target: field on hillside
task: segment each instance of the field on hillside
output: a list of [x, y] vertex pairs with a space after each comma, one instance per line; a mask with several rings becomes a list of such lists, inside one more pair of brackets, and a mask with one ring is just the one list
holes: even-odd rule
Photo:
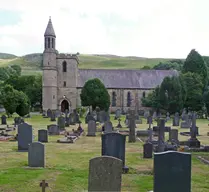
[[[80, 68], [91, 69], [139, 69], [145, 66], [147, 66], [152, 67], [160, 62], [169, 60], [170, 59], [152, 58], [128, 57], [124, 57], [108, 55], [79, 55], [79, 63], [78, 67]], [[16, 64], [20, 65], [22, 68], [22, 74], [24, 75], [37, 74], [35, 73], [40, 74], [41, 72], [42, 54], [36, 53], [38, 54], [32, 54], [21, 57], [17, 57], [11, 56], [11, 58], [10, 59], [8, 55], [4, 57], [0, 55], [0, 67]], [[1, 58], [6, 58], [7, 59], [3, 59]]]
[[[28, 168], [27, 156], [27, 152], [17, 152], [17, 142], [5, 141], [0, 143], [0, 191], [5, 192], [37, 192], [41, 191], [39, 184], [43, 178], [48, 182], [49, 186], [46, 190], [48, 192], [80, 192], [88, 189], [88, 176], [89, 160], [94, 157], [101, 156], [101, 138], [99, 132], [96, 137], [90, 137], [82, 136], [73, 144], [64, 144], [56, 143], [57, 139], [62, 138], [62, 136], [49, 136], [49, 143], [45, 143], [46, 159], [46, 168]], [[126, 142], [126, 164], [130, 170], [128, 174], [124, 174], [122, 178], [122, 191], [135, 192], [146, 192], [153, 189], [153, 177], [152, 173], [153, 169], [153, 159], [142, 159], [143, 148], [142, 147], [143, 143], [139, 141], [135, 143], [130, 143]], [[209, 157], [209, 153], [192, 153], [192, 192], [209, 192], [209, 166], [202, 163], [196, 157], [201, 154]], [[47, 124], [52, 124], [49, 119], [43, 118], [39, 115], [33, 115], [32, 118], [26, 119], [24, 120], [33, 126], [36, 142], [38, 129], [46, 129]], [[208, 120], [197, 120], [197, 125], [199, 129], [200, 136], [198, 138], [202, 143], [209, 145], [209, 137], [205, 135], [208, 131]], [[148, 129], [145, 119], [143, 119], [143, 125], [137, 125], [137, 129]], [[114, 126], [118, 123], [111, 115], [111, 120]], [[186, 140], [190, 137], [180, 136], [180, 140]], [[8, 121], [9, 124], [13, 123], [13, 118], [9, 118]], [[78, 125], [67, 128], [70, 130], [73, 128], [77, 128]], [[85, 130], [87, 130], [87, 125], [82, 124]], [[124, 115], [121, 122], [124, 127]], [[166, 124], [171, 126], [171, 120]], [[84, 123], [84, 118], [80, 120]], [[166, 133], [166, 139], [169, 137]]]

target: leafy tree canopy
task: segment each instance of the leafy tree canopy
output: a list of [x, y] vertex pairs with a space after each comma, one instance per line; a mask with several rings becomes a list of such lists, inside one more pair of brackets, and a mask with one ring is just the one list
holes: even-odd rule
[[98, 107], [102, 110], [108, 111], [110, 104], [110, 97], [107, 90], [102, 82], [98, 78], [94, 78], [87, 81], [82, 89], [80, 96], [82, 106], [92, 106], [92, 109], [95, 110], [97, 106]]

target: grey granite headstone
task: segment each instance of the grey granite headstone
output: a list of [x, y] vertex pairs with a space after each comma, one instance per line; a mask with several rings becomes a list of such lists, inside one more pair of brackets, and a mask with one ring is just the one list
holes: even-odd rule
[[57, 125], [58, 125], [60, 130], [64, 130], [65, 128], [65, 117], [61, 116], [59, 117], [58, 117], [57, 121]]
[[107, 133], [114, 131], [113, 130], [112, 122], [108, 121], [107, 120], [104, 124], [104, 132]]
[[155, 153], [154, 156], [154, 192], [191, 192], [191, 154], [189, 153], [184, 153], [172, 151], [168, 151], [170, 152]]
[[175, 113], [173, 120], [173, 126], [179, 126], [180, 120], [179, 113]]
[[18, 127], [18, 151], [28, 151], [28, 145], [33, 142], [33, 139], [32, 126], [26, 123], [21, 123], [23, 124], [19, 124]]
[[112, 157], [107, 156], [103, 156], [101, 157], [97, 157], [90, 160], [89, 165], [89, 172], [88, 187], [88, 191], [91, 192], [97, 192], [101, 191], [106, 192], [119, 192], [121, 191], [122, 171], [122, 161], [119, 159]]
[[1, 123], [2, 125], [6, 125], [7, 123], [7, 117], [4, 115], [2, 115], [1, 119]]
[[144, 114], [144, 118], [146, 119], [150, 116], [150, 112], [149, 111], [145, 111]]
[[158, 122], [158, 128], [159, 126], [158, 133], [158, 141], [157, 152], [163, 152], [165, 148], [164, 140], [165, 136], [165, 120], [163, 119], [159, 119]]
[[50, 118], [51, 118], [52, 113], [51, 109], [48, 109], [47, 112], [47, 117]]
[[143, 146], [143, 158], [152, 158], [153, 150], [153, 144], [148, 142], [149, 143], [145, 143]]
[[128, 118], [129, 122], [129, 142], [136, 142], [136, 138], [135, 127], [136, 129], [135, 120], [135, 112], [136, 111], [132, 110], [130, 112], [129, 118], [128, 116], [129, 120]]
[[59, 135], [60, 133], [59, 127], [57, 125], [53, 124], [47, 126], [48, 134], [51, 135]]
[[36, 142], [29, 144], [28, 155], [28, 163], [29, 167], [45, 167], [45, 148], [44, 144], [43, 144], [39, 142]]
[[38, 130], [38, 141], [41, 142], [48, 142], [48, 130], [40, 129], [42, 130]]
[[92, 120], [91, 120], [89, 121], [88, 122], [88, 131], [87, 136], [96, 136], [96, 122]]
[[117, 109], [115, 112], [115, 119], [116, 121], [119, 117], [120, 119], [121, 113], [121, 109]]
[[178, 138], [178, 129], [171, 129], [171, 131], [169, 133], [169, 141], [179, 142], [177, 141], [179, 141]]
[[189, 117], [186, 113], [184, 116], [184, 120], [186, 121], [181, 122], [181, 128], [190, 128], [191, 124], [191, 119], [189, 119]]
[[51, 121], [56, 121], [56, 115], [54, 111], [51, 112], [51, 118], [50, 116], [51, 120], [50, 118]]
[[125, 152], [126, 136], [119, 133], [106, 133], [108, 134], [103, 134], [101, 138], [102, 140], [102, 156], [112, 156], [122, 160], [123, 162], [123, 168], [124, 172], [126, 172], [128, 171], [128, 167], [125, 166]]
[[89, 112], [85, 118], [85, 123], [88, 123], [88, 121], [92, 120], [96, 121], [94, 117], [93, 117]]

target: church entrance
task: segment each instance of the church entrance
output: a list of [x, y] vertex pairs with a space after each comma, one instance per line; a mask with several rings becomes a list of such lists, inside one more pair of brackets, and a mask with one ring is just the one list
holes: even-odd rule
[[67, 100], [63, 100], [61, 104], [61, 112], [65, 112], [66, 108], [69, 112], [69, 104]]

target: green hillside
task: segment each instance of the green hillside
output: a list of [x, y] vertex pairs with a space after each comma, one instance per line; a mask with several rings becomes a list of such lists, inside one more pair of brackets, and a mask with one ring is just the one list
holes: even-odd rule
[[0, 53], [0, 59], [12, 59], [18, 57], [16, 55], [5, 53]]
[[[79, 68], [92, 69], [139, 69], [145, 66], [148, 66], [152, 67], [160, 62], [166, 61], [171, 59], [158, 58], [154, 58], [132, 57], [124, 57], [113, 55], [86, 55], [83, 54], [79, 55]], [[20, 57], [10, 54], [2, 54], [0, 53], [0, 67], [16, 64], [21, 65], [23, 74], [28, 74], [41, 73], [42, 54], [38, 53], [31, 54]], [[2, 55], [4, 56], [4, 58], [1, 58], [1, 54]], [[6, 57], [5, 59], [6, 55], [8, 55], [7, 59]]]

